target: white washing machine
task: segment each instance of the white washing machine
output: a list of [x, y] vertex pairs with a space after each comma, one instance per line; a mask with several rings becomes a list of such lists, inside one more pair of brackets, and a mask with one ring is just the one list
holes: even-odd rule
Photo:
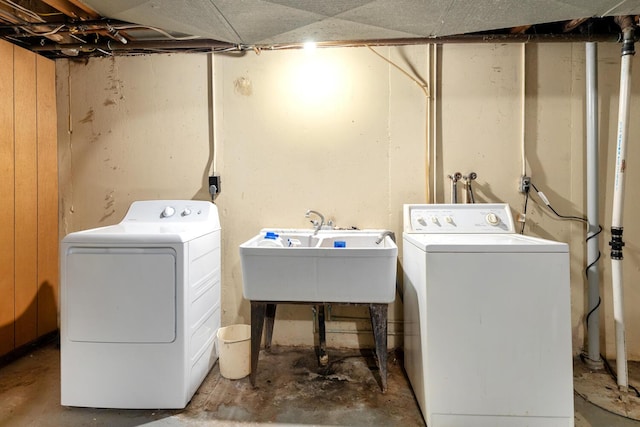
[[405, 369], [428, 427], [456, 426], [490, 427], [509, 426], [549, 427], [574, 426], [570, 301], [569, 256], [567, 244], [516, 234], [509, 206], [504, 204], [414, 205], [404, 205], [403, 259], [404, 279], [404, 351]]
[[123, 220], [117, 225], [72, 233], [63, 238], [61, 247], [61, 404], [67, 406], [152, 409], [185, 407], [217, 359], [218, 351], [215, 337], [220, 324], [221, 277], [220, 226], [216, 205], [203, 201], [160, 200], [134, 202]]

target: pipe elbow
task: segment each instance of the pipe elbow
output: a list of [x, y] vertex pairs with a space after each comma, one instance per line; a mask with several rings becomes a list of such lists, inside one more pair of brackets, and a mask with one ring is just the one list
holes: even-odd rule
[[614, 17], [614, 21], [621, 29], [623, 33], [624, 34], [625, 34], [629, 31], [633, 31], [634, 27], [634, 24], [632, 16], [626, 15], [624, 16], [616, 16]]
[[615, 16], [614, 21], [620, 26], [622, 33], [622, 56], [635, 54], [635, 39], [636, 27], [633, 20], [632, 16]]

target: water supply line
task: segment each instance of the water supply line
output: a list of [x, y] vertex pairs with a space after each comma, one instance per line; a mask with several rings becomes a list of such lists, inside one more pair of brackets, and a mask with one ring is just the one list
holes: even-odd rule
[[451, 181], [451, 202], [452, 204], [456, 204], [458, 203], [457, 190], [457, 182], [462, 178], [462, 174], [459, 172], [455, 172], [454, 174], [450, 175], [448, 175], [448, 179], [449, 177]]
[[620, 392], [628, 392], [628, 375], [626, 353], [624, 313], [623, 278], [623, 270], [622, 266], [624, 242], [622, 238], [623, 234], [623, 219], [626, 155], [628, 132], [632, 58], [635, 53], [634, 40], [635, 33], [632, 19], [628, 16], [614, 18], [616, 22], [621, 28], [623, 35], [623, 41], [621, 53], [621, 65], [617, 141], [614, 186], [613, 205], [610, 247], [611, 245], [612, 284], [613, 292], [612, 296], [615, 327], [616, 347], [616, 360], [617, 382]]
[[477, 179], [477, 175], [475, 172], [471, 172], [467, 175], [462, 176], [465, 186], [465, 196], [464, 203], [475, 203], [475, 197], [473, 193], [472, 182]]
[[601, 302], [599, 286], [599, 274], [598, 261], [600, 257], [599, 242], [599, 235], [601, 231], [599, 223], [599, 205], [598, 174], [599, 166], [598, 147], [599, 143], [598, 136], [598, 118], [597, 45], [594, 41], [585, 43], [586, 63], [586, 169], [587, 179], [586, 185], [587, 201], [587, 261], [586, 274], [588, 286], [588, 313], [586, 317], [587, 351], [585, 361], [591, 369], [603, 369], [603, 362], [600, 356], [600, 313], [599, 309]]

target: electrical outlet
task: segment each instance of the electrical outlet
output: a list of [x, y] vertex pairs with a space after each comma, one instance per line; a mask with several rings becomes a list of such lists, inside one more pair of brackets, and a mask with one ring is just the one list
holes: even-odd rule
[[212, 196], [212, 197], [220, 193], [221, 189], [220, 184], [220, 176], [215, 175], [213, 176], [209, 176], [209, 191]]
[[521, 193], [528, 193], [530, 189], [531, 179], [529, 176], [521, 176], [520, 179], [519, 187], [518, 191]]

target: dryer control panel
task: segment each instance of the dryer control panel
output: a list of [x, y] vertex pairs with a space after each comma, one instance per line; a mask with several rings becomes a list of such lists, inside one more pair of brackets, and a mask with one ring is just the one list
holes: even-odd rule
[[148, 201], [139, 201], [133, 202], [122, 222], [124, 223], [135, 222], [188, 223], [215, 222], [219, 224], [217, 209], [215, 205], [208, 201], [188, 200], [150, 200]]
[[431, 234], [448, 234], [452, 233], [477, 234], [515, 233], [513, 218], [508, 204], [404, 204], [404, 232], [408, 233]]

